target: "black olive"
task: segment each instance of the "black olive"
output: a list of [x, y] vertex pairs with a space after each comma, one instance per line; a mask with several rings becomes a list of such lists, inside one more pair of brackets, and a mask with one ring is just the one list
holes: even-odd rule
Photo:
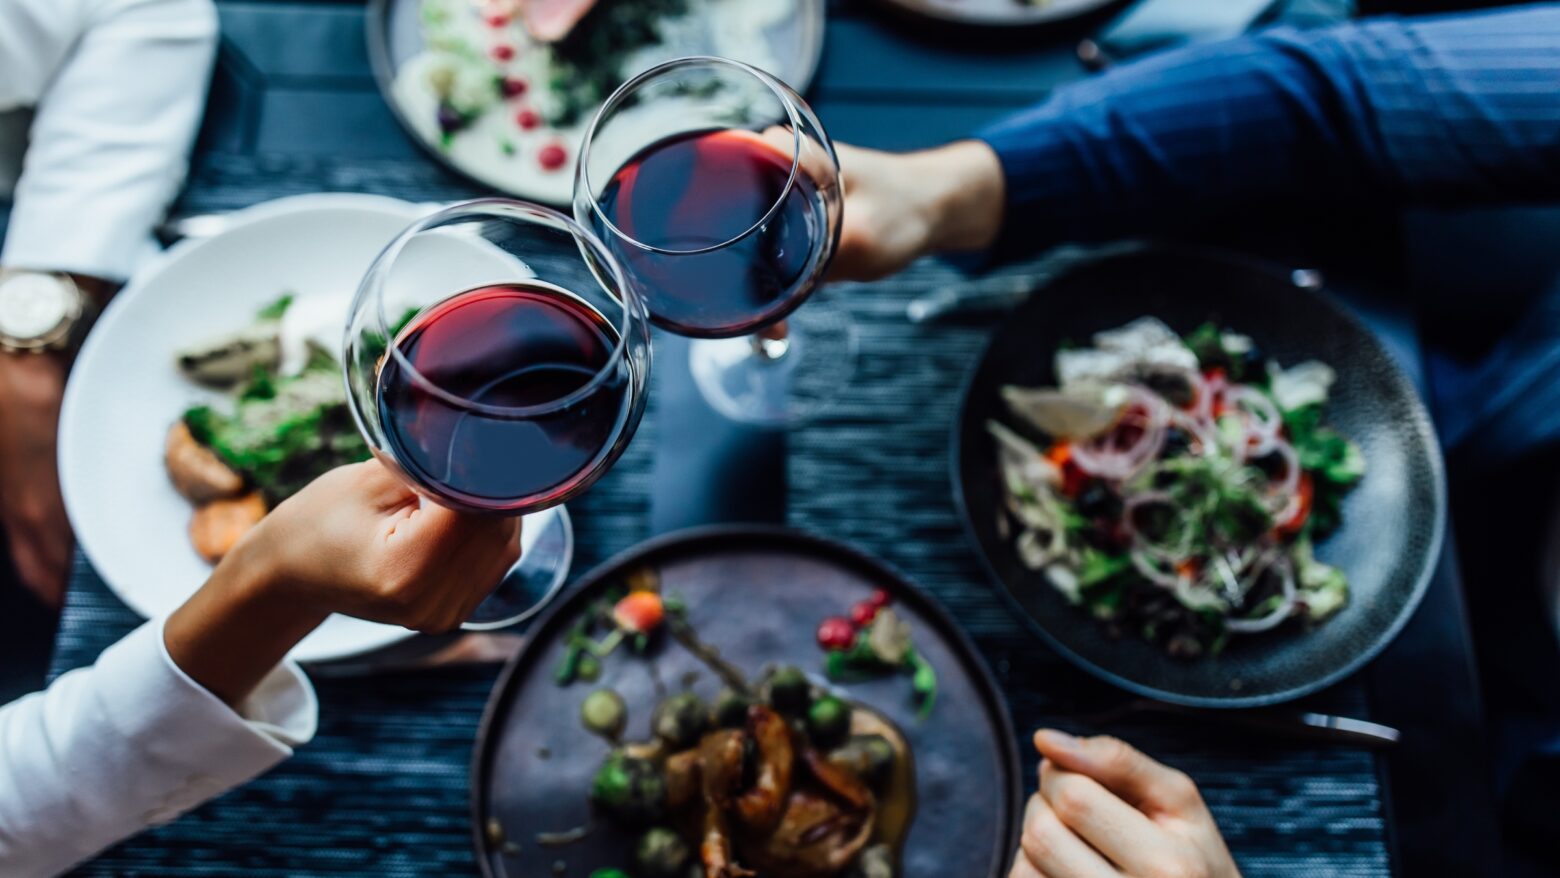
[[1240, 356], [1238, 369], [1240, 380], [1248, 381], [1257, 381], [1265, 376], [1266, 354], [1253, 342], [1250, 347]]
[[1087, 518], [1114, 520], [1120, 516], [1122, 507], [1120, 499], [1101, 480], [1090, 480], [1080, 492], [1077, 499], [1078, 511]]
[[1163, 443], [1164, 454], [1168, 456], [1187, 452], [1190, 447], [1190, 437], [1185, 431], [1177, 427], [1169, 427], [1166, 431]]

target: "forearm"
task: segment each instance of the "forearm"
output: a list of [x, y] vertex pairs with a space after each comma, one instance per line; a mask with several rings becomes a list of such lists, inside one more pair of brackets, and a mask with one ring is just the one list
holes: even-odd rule
[[1560, 114], [1551, 97], [1560, 91], [1560, 67], [1552, 60], [1560, 45], [1560, 8], [1546, 6], [1454, 19], [1391, 20], [1314, 32], [1286, 31], [1168, 53], [1058, 91], [1051, 99], [980, 134], [1000, 158], [1005, 180], [1007, 218], [998, 251], [1010, 255], [1065, 241], [1095, 240], [1172, 230], [1202, 218], [1265, 207], [1277, 199], [1311, 200], [1347, 208], [1365, 198], [1397, 202], [1537, 199], [1560, 196]]
[[163, 633], [169, 656], [188, 676], [229, 705], [239, 705], [301, 639], [321, 624], [329, 614], [325, 610], [311, 608], [268, 577], [268, 565], [257, 554], [263, 550], [254, 539], [242, 541], [221, 562], [205, 585], [169, 617]]

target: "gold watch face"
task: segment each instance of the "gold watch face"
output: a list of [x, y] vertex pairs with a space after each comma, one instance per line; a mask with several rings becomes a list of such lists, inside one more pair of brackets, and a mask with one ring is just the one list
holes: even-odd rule
[[29, 348], [47, 347], [66, 337], [80, 310], [79, 294], [69, 281], [59, 276], [39, 273], [19, 273], [0, 279], [0, 342], [12, 347]]

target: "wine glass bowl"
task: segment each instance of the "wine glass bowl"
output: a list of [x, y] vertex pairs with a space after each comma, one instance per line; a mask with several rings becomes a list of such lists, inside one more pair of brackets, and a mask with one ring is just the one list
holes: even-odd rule
[[626, 82], [602, 105], [585, 136], [576, 173], [575, 216], [596, 233], [621, 261], [656, 324], [678, 334], [698, 338], [727, 338], [751, 334], [786, 318], [821, 282], [839, 240], [842, 193], [837, 157], [825, 131], [803, 99], [777, 78], [741, 62], [716, 57], [691, 57], [664, 63]]
[[854, 367], [855, 329], [837, 308], [797, 309], [822, 285], [840, 238], [844, 193], [835, 150], [817, 117], [794, 90], [768, 73], [734, 60], [699, 55], [663, 63], [624, 83], [599, 109], [586, 133], [576, 171], [574, 213], [579, 223], [595, 231], [619, 260], [656, 325], [696, 340], [689, 347], [689, 369], [707, 402], [731, 419], [770, 426], [786, 426], [808, 417], [831, 401]]
[[[485, 199], [453, 205], [416, 221], [384, 249], [364, 277], [349, 312], [343, 355], [349, 407], [374, 455], [427, 500], [468, 513], [518, 515], [540, 512], [575, 497], [602, 476], [623, 452], [643, 415], [650, 362], [649, 321], [615, 257], [590, 233], [567, 216], [544, 207], [502, 199]], [[563, 577], [570, 547], [553, 548], [533, 546], [490, 603], [516, 619], [517, 594], [549, 597]]]

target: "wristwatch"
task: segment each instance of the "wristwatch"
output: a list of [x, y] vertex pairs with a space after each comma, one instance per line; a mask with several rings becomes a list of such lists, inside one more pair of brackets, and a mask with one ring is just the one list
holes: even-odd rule
[[92, 303], [77, 284], [66, 274], [18, 270], [0, 272], [0, 351], [11, 353], [47, 353], [71, 349], [87, 325]]

